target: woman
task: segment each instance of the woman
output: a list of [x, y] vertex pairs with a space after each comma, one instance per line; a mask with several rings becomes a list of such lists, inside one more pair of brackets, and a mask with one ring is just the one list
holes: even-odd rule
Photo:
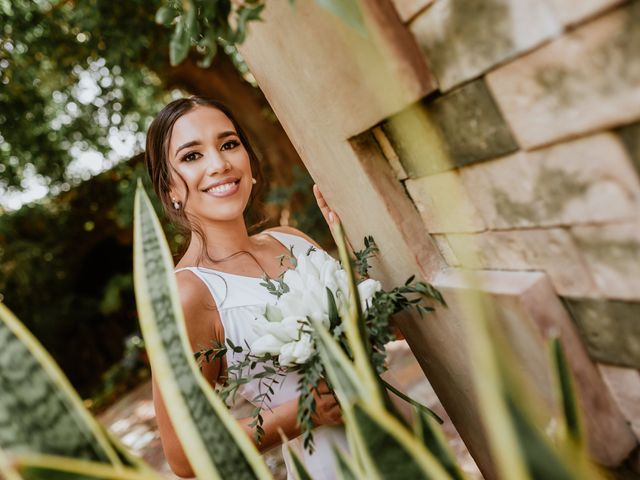
[[[277, 227], [250, 237], [242, 214], [252, 202], [262, 182], [257, 158], [241, 128], [226, 107], [210, 99], [196, 96], [171, 102], [156, 117], [149, 128], [146, 144], [146, 163], [156, 192], [170, 220], [189, 231], [191, 236], [187, 249], [177, 264], [176, 277], [190, 343], [195, 351], [229, 339], [239, 346], [254, 339], [250, 323], [276, 298], [259, 285], [263, 274], [276, 278], [284, 271], [279, 258], [293, 245], [294, 253], [308, 250], [309, 246], [320, 247], [305, 234], [291, 227]], [[300, 431], [296, 422], [297, 404], [297, 374], [288, 374], [263, 415], [264, 436], [257, 448], [264, 451], [280, 443], [280, 430], [288, 437], [314, 478], [335, 478], [331, 442], [346, 447], [341, 415], [336, 399], [323, 383], [316, 393], [315, 435], [315, 452], [312, 456], [300, 448]], [[173, 471], [182, 478], [194, 475], [171, 424], [158, 388], [154, 381], [153, 395], [164, 452]], [[222, 360], [205, 365], [202, 371], [211, 386], [224, 380], [228, 366], [235, 359], [230, 351]], [[316, 198], [326, 220], [330, 222], [336, 218], [315, 186]], [[255, 383], [249, 383], [238, 392], [250, 402], [257, 392]], [[255, 443], [250, 418], [240, 418], [239, 423]], [[287, 470], [290, 477], [292, 471], [287, 459]]]

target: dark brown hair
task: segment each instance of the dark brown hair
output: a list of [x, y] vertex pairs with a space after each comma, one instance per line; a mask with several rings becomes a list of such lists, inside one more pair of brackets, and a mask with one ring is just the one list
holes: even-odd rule
[[[203, 96], [191, 96], [170, 102], [159, 112], [152, 122], [147, 132], [145, 156], [145, 162], [154, 190], [161, 202], [165, 213], [171, 222], [179, 228], [189, 238], [192, 233], [196, 233], [201, 239], [203, 243], [203, 250], [200, 254], [198, 264], [205, 257], [214, 262], [208, 252], [206, 238], [204, 231], [198, 224], [187, 217], [185, 210], [189, 195], [188, 187], [182, 207], [178, 211], [173, 207], [169, 192], [172, 185], [172, 171], [179, 177], [187, 188], [187, 183], [173, 167], [169, 161], [169, 142], [175, 122], [181, 117], [198, 106], [206, 106], [214, 108], [224, 113], [232, 123], [249, 157], [252, 174], [257, 181], [252, 190], [245, 212], [257, 204], [263, 188], [263, 182], [259, 159], [252, 147], [244, 131], [228, 108], [219, 101]], [[253, 229], [265, 223], [264, 219], [250, 227]]]

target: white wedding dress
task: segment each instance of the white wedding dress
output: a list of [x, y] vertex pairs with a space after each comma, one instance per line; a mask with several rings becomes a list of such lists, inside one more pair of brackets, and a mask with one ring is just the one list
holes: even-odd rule
[[[224, 330], [226, 339], [230, 339], [234, 344], [246, 348], [245, 340], [249, 345], [258, 338], [252, 327], [252, 322], [264, 313], [266, 303], [275, 304], [276, 296], [270, 293], [261, 285], [262, 279], [228, 273], [203, 267], [185, 267], [175, 271], [189, 270], [206, 284], [217, 306]], [[336, 478], [336, 467], [331, 445], [348, 452], [348, 444], [343, 426], [322, 426], [314, 430], [314, 453], [310, 454], [303, 448], [301, 436], [291, 440], [282, 449], [287, 469], [288, 479], [294, 479], [293, 468], [285, 447], [291, 447], [302, 461], [314, 480], [331, 480]], [[274, 393], [268, 406], [275, 407], [298, 397], [297, 386], [299, 375], [292, 373], [286, 375], [274, 389]], [[305, 252], [313, 245], [301, 237], [281, 232], [266, 231], [288, 249], [292, 247], [295, 255]], [[258, 379], [239, 387], [238, 393], [250, 402], [258, 393]], [[230, 348], [226, 355], [228, 366], [234, 362], [234, 354]]]

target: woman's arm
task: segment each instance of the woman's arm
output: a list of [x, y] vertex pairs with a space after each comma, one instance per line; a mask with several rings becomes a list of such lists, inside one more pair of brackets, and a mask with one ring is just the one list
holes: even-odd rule
[[[191, 347], [194, 351], [210, 347], [215, 340], [224, 341], [224, 335], [218, 313], [210, 293], [204, 283], [190, 272], [186, 271], [177, 274], [178, 291]], [[152, 386], [154, 404], [161, 441], [167, 462], [175, 474], [181, 477], [193, 477], [194, 473], [183, 450], [176, 433], [172, 425], [158, 386], [154, 379]], [[221, 360], [203, 364], [202, 372], [206, 380], [213, 386], [220, 376], [222, 369]]]
[[[300, 426], [297, 422], [297, 413], [298, 399], [294, 399], [262, 414], [264, 420], [263, 425], [264, 434], [258, 447], [259, 451], [264, 452], [281, 443], [280, 430], [289, 439], [293, 439], [301, 434]], [[316, 406], [312, 421], [315, 427], [323, 425], [338, 425], [343, 423], [340, 407], [335, 397], [323, 380], [314, 393]], [[239, 420], [243, 428], [252, 438], [255, 444], [254, 429], [247, 425], [253, 421], [253, 417]]]

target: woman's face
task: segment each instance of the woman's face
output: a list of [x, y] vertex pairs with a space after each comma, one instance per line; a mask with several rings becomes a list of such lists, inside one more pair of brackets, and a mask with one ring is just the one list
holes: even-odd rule
[[[171, 198], [180, 202], [187, 213], [202, 220], [227, 221], [241, 217], [249, 199], [252, 187], [252, 175], [249, 156], [230, 119], [222, 112], [212, 107], [198, 105], [175, 122], [170, 139], [168, 157], [170, 165], [186, 181], [186, 187], [176, 173], [172, 172]], [[186, 192], [187, 187], [189, 196], [185, 207]]]

